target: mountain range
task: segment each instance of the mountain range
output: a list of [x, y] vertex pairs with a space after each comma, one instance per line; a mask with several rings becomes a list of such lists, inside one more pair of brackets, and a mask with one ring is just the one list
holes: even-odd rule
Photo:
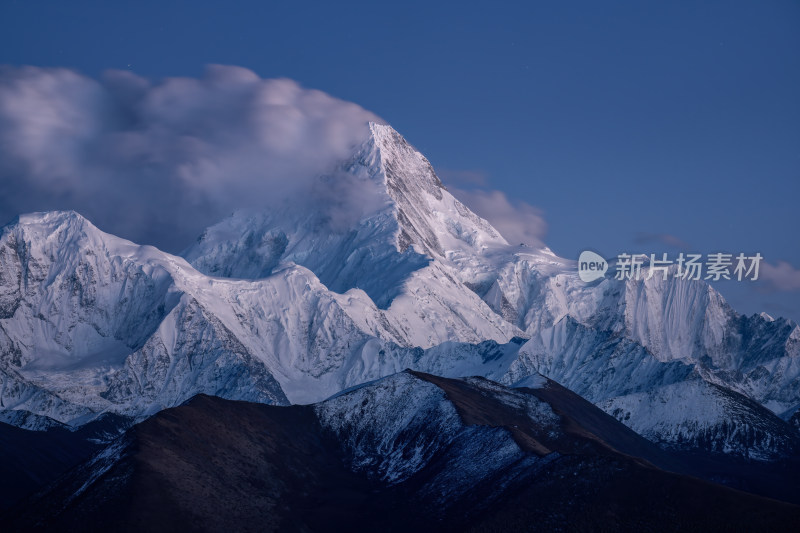
[[[258, 513], [275, 508], [284, 492], [292, 504], [274, 515], [279, 524], [318, 496], [329, 506], [389, 505], [394, 497], [409, 509], [423, 506], [422, 522], [441, 520], [457, 529], [466, 526], [453, 518], [465, 509], [481, 509], [479, 531], [526, 519], [554, 520], [562, 512], [586, 521], [595, 507], [570, 506], [577, 500], [601, 507], [600, 482], [568, 485], [563, 476], [622, 479], [613, 490], [644, 495], [642, 478], [719, 496], [712, 516], [729, 516], [732, 507], [767, 509], [776, 504], [685, 476], [691, 475], [791, 501], [794, 488], [787, 476], [800, 454], [800, 326], [787, 319], [740, 315], [706, 282], [667, 278], [581, 282], [575, 261], [559, 257], [547, 248], [508, 243], [498, 231], [448, 192], [427, 160], [390, 126], [372, 123], [361, 146], [315, 181], [306, 201], [288, 201], [271, 209], [238, 211], [205, 231], [180, 257], [107, 234], [73, 211], [21, 215], [0, 233], [0, 418], [5, 434], [54, 441], [52, 435], [90, 434], [92, 442], [61, 462], [36, 488], [47, 491], [21, 505], [20, 520], [30, 520], [30, 505], [46, 505], [54, 524], [69, 523], [91, 506], [113, 522], [124, 502], [133, 501], [130, 516], [171, 514], [169, 505], [155, 513], [152, 499], [128, 498], [179, 472], [161, 468], [166, 459], [156, 451], [160, 428], [190, 440], [180, 421], [220, 437], [224, 417], [279, 433], [273, 446], [284, 447], [303, 427], [309, 454], [324, 453], [336, 468], [313, 464], [288, 469], [282, 486], [249, 479], [265, 492]], [[574, 490], [572, 497], [524, 517], [508, 503], [515, 498]], [[171, 493], [169, 503], [179, 510], [201, 499], [206, 481], [179, 477], [162, 489], [188, 495], [185, 501]], [[264, 474], [282, 468], [270, 454], [255, 470]], [[299, 489], [307, 475], [319, 482], [312, 497]], [[521, 415], [535, 430], [521, 430], [509, 421]], [[230, 437], [235, 447], [257, 439], [249, 434]], [[353, 493], [329, 494], [339, 481]], [[236, 498], [238, 478], [231, 477], [229, 498]], [[227, 463], [237, 476], [246, 463]], [[787, 507], [773, 516], [791, 517], [795, 510]], [[200, 455], [202, 443], [193, 441], [187, 447]], [[322, 513], [308, 520], [327, 520], [334, 515]]]

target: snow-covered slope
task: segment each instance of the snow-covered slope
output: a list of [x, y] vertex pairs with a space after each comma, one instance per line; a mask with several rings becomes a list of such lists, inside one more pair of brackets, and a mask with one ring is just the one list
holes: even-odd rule
[[[326, 194], [318, 200], [324, 204], [298, 202], [268, 211], [241, 211], [205, 232], [183, 255], [201, 271], [209, 274], [244, 278], [267, 277], [279, 263], [294, 262], [307, 266], [330, 288], [339, 292], [360, 286], [377, 302], [390, 303], [386, 296], [397, 290], [396, 282], [428, 264], [433, 259], [443, 259], [448, 252], [468, 250], [474, 254], [488, 247], [508, 244], [490, 224], [473, 213], [446, 191], [427, 159], [413, 148], [391, 127], [372, 123], [368, 140], [354, 150], [354, 156], [327, 175], [320, 178], [317, 184]], [[357, 194], [361, 205], [345, 204], [359, 215], [341, 213], [336, 204], [343, 196]], [[334, 188], [331, 182], [347, 184]]]
[[718, 292], [705, 282], [680, 280], [670, 276], [666, 281], [658, 278], [620, 281], [609, 278], [589, 286], [578, 278], [574, 262], [564, 261], [560, 266], [553, 262], [543, 265], [540, 257], [520, 255], [518, 260], [504, 266], [493, 281], [495, 289], [512, 307], [516, 325], [525, 330], [527, 336], [545, 333], [566, 317], [592, 330], [623, 337], [643, 347], [650, 356], [661, 362], [681, 361], [696, 366], [704, 378], [753, 398], [786, 419], [797, 409], [800, 390], [800, 326], [787, 319], [773, 319], [765, 315], [742, 316], [735, 312]]
[[79, 425], [106, 410], [139, 418], [181, 403], [197, 393], [268, 403], [311, 403], [352, 386], [409, 368], [446, 376], [480, 375], [512, 384], [540, 373], [563, 383], [652, 440], [675, 446], [696, 446], [762, 458], [781, 451], [783, 426], [759, 404], [788, 420], [800, 405], [800, 327], [789, 321], [762, 316], [741, 317], [706, 283], [674, 280], [618, 281], [611, 279], [588, 285], [578, 279], [574, 262], [555, 256], [550, 250], [508, 245], [497, 231], [453, 197], [440, 183], [429, 162], [390, 127], [372, 124], [369, 135], [350, 157], [317, 181], [307, 198], [267, 211], [240, 211], [209, 229], [180, 258], [103, 233], [75, 212], [27, 214], [1, 231], [0, 252], [0, 407]]
[[532, 371], [540, 372], [591, 401], [645, 437], [668, 446], [734, 454], [755, 459], [769, 459], [790, 453], [797, 436], [787, 423], [752, 399], [703, 379], [701, 367], [689, 361], [660, 361], [640, 344], [616, 333], [589, 328], [566, 315], [552, 327], [540, 331], [521, 348], [518, 357], [503, 378], [504, 382], [523, 385], [526, 379], [518, 380]]
[[478, 337], [461, 319], [433, 308], [428, 315], [444, 314], [424, 329], [440, 342], [426, 351], [408, 341], [409, 332], [419, 333], [424, 316], [418, 318], [418, 329], [400, 319], [393, 321], [356, 288], [341, 296], [327, 289], [308, 269], [290, 263], [268, 278], [254, 281], [206, 277], [182, 259], [105, 234], [74, 212], [26, 215], [4, 229], [0, 241], [0, 278], [5, 291], [0, 301], [5, 311], [0, 323], [1, 374], [0, 404], [3, 409], [21, 410], [77, 424], [104, 410], [139, 417], [179, 403], [198, 393], [268, 403], [309, 402], [319, 400], [347, 387], [410, 367], [432, 369], [444, 374], [477, 373], [489, 359], [503, 358], [507, 365], [521, 343], [517, 340], [502, 348], [492, 340], [472, 344], [444, 339], [457, 338], [456, 329], [472, 340]]
[[[5, 409], [20, 409], [75, 423], [105, 410], [137, 415], [185, 400], [190, 391], [251, 396], [254, 400], [282, 402], [287, 401], [274, 379], [256, 370], [223, 323], [203, 311], [203, 305], [216, 302], [189, 297], [184, 289], [197, 287], [201, 277], [184, 260], [104, 234], [75, 212], [26, 215], [4, 229], [0, 239], [0, 285], [7, 289], [2, 297], [3, 316], [0, 320], [0, 370], [3, 374], [0, 402]], [[214, 374], [214, 367], [228, 371]]]

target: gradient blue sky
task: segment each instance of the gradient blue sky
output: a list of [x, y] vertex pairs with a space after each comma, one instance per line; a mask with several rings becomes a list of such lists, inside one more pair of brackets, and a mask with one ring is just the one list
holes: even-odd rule
[[[679, 240], [697, 252], [761, 252], [769, 263], [788, 262], [785, 287], [800, 279], [800, 209], [800, 1], [745, 1], [663, 2], [650, 1], [480, 2], [222, 2], [197, 0], [182, 2], [3, 1], [0, 5], [0, 64], [70, 67], [93, 77], [110, 68], [129, 69], [144, 77], [198, 76], [209, 63], [241, 65], [267, 78], [286, 77], [365, 107], [387, 120], [427, 155], [446, 180], [455, 184], [459, 176], [481, 176], [485, 186], [541, 208], [549, 227], [546, 243], [561, 256], [574, 257], [587, 246], [610, 256], [626, 251], [677, 252]], [[748, 313], [760, 310], [800, 320], [800, 292], [727, 282], [717, 286], [736, 308]]]

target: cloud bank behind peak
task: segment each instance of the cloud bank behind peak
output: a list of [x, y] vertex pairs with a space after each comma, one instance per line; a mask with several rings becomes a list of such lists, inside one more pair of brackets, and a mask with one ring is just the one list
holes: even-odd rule
[[289, 79], [264, 79], [241, 67], [211, 65], [202, 78], [167, 78], [154, 83], [127, 71], [107, 71], [99, 81], [71, 70], [33, 67], [0, 67], [0, 225], [23, 212], [71, 208], [82, 213], [107, 232], [176, 252], [190, 243], [202, 230], [238, 207], [269, 207], [309, 188], [313, 179], [326, 172], [368, 136], [368, 121], [384, 122], [360, 106], [333, 97], [321, 91], [306, 89]]

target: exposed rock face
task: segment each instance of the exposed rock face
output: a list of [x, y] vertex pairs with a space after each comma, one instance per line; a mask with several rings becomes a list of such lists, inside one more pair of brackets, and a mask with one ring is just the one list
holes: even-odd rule
[[525, 389], [511, 389], [481, 378], [449, 379], [407, 371], [365, 385], [313, 406], [268, 406], [200, 396], [181, 407], [166, 410], [137, 425], [59, 481], [46, 492], [25, 502], [6, 524], [8, 530], [26, 530], [36, 524], [41, 530], [190, 531], [356, 531], [466, 531], [526, 530], [531, 524], [551, 530], [584, 530], [591, 529], [669, 531], [757, 529], [792, 531], [800, 517], [800, 507], [753, 496], [654, 467], [670, 459], [657, 447], [563, 387], [541, 377], [527, 381]]

